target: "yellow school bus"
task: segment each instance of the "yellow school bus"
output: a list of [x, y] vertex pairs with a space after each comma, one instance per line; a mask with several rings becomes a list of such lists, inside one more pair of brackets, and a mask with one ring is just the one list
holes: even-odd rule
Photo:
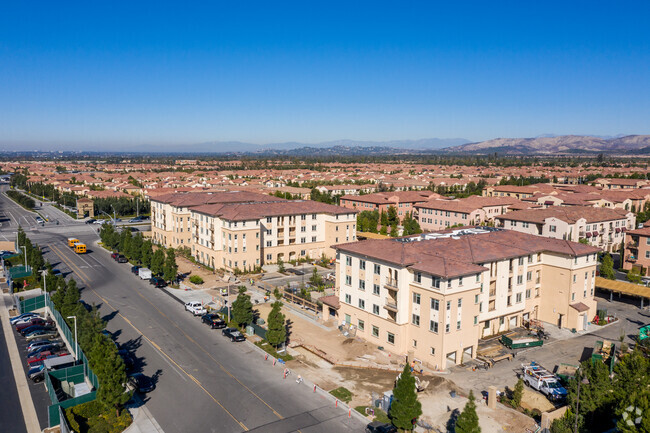
[[86, 245], [82, 243], [77, 243], [74, 245], [74, 249], [75, 253], [80, 254], [86, 253]]
[[76, 244], [80, 242], [77, 238], [68, 238], [68, 243], [69, 247], [74, 248]]

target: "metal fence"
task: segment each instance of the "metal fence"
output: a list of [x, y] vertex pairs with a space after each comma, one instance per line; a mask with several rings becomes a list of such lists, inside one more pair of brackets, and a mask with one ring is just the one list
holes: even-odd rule
[[60, 406], [58, 407], [60, 422], [60, 433], [73, 433], [67, 422], [67, 421], [63, 412], [63, 408], [62, 410]]
[[22, 265], [20, 266], [14, 266], [10, 268], [9, 269], [8, 275], [10, 279], [14, 280], [19, 278], [28, 277], [32, 275], [32, 270], [31, 266], [26, 266]]
[[44, 308], [46, 304], [44, 296], [38, 296], [27, 299], [21, 300], [19, 306], [19, 314], [25, 313]]

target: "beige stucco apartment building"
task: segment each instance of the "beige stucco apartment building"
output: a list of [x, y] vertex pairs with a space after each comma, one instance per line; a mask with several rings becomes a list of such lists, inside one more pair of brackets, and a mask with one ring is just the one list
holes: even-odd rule
[[498, 226], [507, 229], [542, 236], [568, 240], [576, 242], [584, 238], [589, 244], [610, 252], [618, 251], [625, 239], [625, 232], [634, 228], [636, 219], [634, 213], [620, 209], [585, 207], [552, 206], [544, 209], [532, 209], [510, 212], [497, 218]]
[[596, 302], [593, 296], [598, 249], [588, 245], [499, 229], [477, 227], [385, 240], [373, 240], [337, 245], [337, 286], [340, 303], [339, 318], [357, 329], [357, 336], [382, 346], [390, 352], [415, 358], [432, 368], [443, 369], [475, 356], [479, 339], [512, 329], [531, 319], [537, 319], [567, 328], [582, 330], [596, 313]]
[[197, 261], [213, 268], [224, 268], [230, 270], [247, 270], [270, 263], [276, 263], [280, 257], [284, 262], [304, 258], [334, 257], [333, 244], [356, 241], [356, 211], [318, 202], [299, 200], [286, 200], [262, 194], [246, 192], [216, 192], [212, 193], [177, 193], [152, 198], [152, 237], [156, 243], [175, 248], [184, 247], [190, 248]]

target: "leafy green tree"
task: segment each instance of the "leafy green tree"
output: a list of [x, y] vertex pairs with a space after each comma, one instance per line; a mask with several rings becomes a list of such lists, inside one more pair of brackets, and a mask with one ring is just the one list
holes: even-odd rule
[[550, 428], [551, 433], [574, 433], [575, 417], [571, 410], [571, 405], [567, 409], [567, 410], [563, 416], [559, 418], [554, 420]]
[[167, 255], [165, 260], [163, 272], [164, 272], [164, 279], [168, 281], [175, 279], [178, 273], [178, 267], [176, 263], [176, 259], [175, 252], [173, 248], [169, 248], [167, 251]]
[[610, 279], [614, 280], [615, 276], [613, 268], [613, 261], [610, 254], [606, 253], [602, 260], [600, 268], [600, 275], [604, 278]]
[[137, 235], [133, 236], [130, 245], [128, 253], [127, 252], [128, 257], [140, 264], [142, 256], [142, 250], [143, 240], [142, 236], [139, 232]]
[[241, 286], [236, 300], [232, 304], [232, 317], [235, 322], [241, 327], [246, 325], [252, 323], [253, 317], [253, 313], [252, 304], [249, 296], [246, 292], [246, 287]]
[[322, 277], [318, 273], [316, 267], [314, 267], [313, 270], [312, 274], [309, 281], [313, 286], [318, 287], [322, 285], [323, 281]]
[[277, 348], [286, 341], [286, 335], [285, 316], [281, 310], [282, 304], [279, 300], [274, 302], [268, 316], [268, 330], [266, 336], [267, 341], [272, 345]]
[[408, 430], [413, 430], [414, 426], [414, 421], [422, 415], [421, 403], [417, 400], [417, 396], [415, 383], [415, 379], [411, 374], [409, 365], [407, 364], [396, 383], [393, 392], [393, 400], [390, 407], [389, 414], [393, 425], [399, 429]]
[[385, 236], [386, 235], [388, 234], [387, 226], [383, 225], [382, 226], [380, 230], [380, 234]]
[[281, 273], [285, 272], [285, 268], [283, 260], [281, 256], [278, 256], [277, 260], [278, 272], [282, 272]]
[[634, 267], [628, 271], [626, 278], [629, 282], [636, 284], [640, 284], [641, 282], [641, 276], [638, 269]]
[[585, 238], [579, 238], [578, 242], [582, 244], [589, 245], [589, 241]]
[[153, 253], [152, 243], [149, 239], [142, 241], [141, 252], [140, 261], [144, 267], [149, 267], [151, 264]]
[[123, 230], [120, 235], [119, 247], [118, 248], [120, 252], [124, 253], [128, 253], [129, 250], [130, 252], [130, 244], [132, 239], [132, 235], [130, 231], [128, 230]]
[[390, 237], [398, 237], [399, 235], [399, 231], [396, 223], [393, 223], [391, 226]]
[[512, 405], [514, 408], [518, 408], [520, 406], [523, 395], [524, 387], [524, 382], [522, 378], [519, 378], [516, 384], [513, 392], [512, 401]]
[[164, 271], [165, 256], [165, 252], [164, 248], [160, 247], [153, 254], [151, 261], [150, 270], [156, 275], [161, 275]]
[[471, 390], [467, 402], [463, 410], [458, 417], [456, 421], [455, 428], [455, 433], [480, 433], [481, 429], [479, 425], [479, 419], [476, 410], [475, 398]]

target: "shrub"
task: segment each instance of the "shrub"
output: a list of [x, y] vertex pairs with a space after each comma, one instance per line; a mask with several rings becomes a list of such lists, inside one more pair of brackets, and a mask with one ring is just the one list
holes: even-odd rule
[[191, 275], [189, 281], [194, 284], [203, 284], [204, 282], [203, 278], [201, 276], [197, 275]]
[[339, 400], [345, 403], [349, 403], [352, 399], [352, 393], [346, 388], [344, 387], [340, 387], [331, 391], [330, 390], [330, 394], [337, 398]]

